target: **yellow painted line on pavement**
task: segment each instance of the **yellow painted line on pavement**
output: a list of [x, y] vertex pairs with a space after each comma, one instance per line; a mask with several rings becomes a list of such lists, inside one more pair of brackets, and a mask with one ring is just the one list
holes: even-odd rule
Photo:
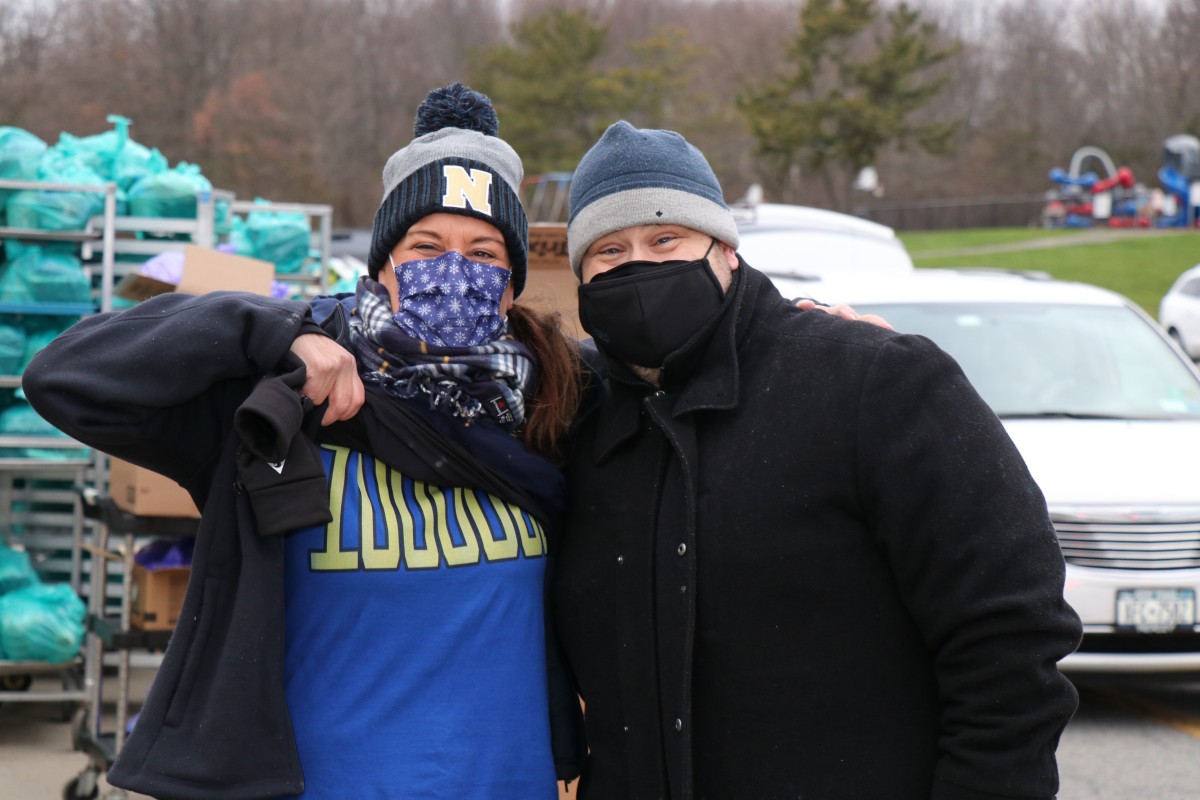
[[1200, 740], [1200, 717], [1180, 711], [1160, 702], [1138, 696], [1121, 693], [1113, 689], [1090, 687], [1089, 691], [1097, 695], [1107, 703], [1113, 706], [1150, 719], [1178, 730]]

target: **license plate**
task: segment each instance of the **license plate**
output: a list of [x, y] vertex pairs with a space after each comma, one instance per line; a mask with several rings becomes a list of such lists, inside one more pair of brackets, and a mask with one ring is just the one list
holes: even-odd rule
[[1190, 629], [1196, 623], [1196, 593], [1194, 589], [1123, 589], [1116, 592], [1116, 622], [1118, 628], [1132, 629], [1142, 633], [1171, 633], [1181, 628]]

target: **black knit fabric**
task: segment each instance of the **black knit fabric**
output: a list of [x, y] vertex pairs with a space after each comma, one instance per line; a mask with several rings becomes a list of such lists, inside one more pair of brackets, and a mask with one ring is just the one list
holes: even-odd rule
[[[368, 274], [375, 279], [383, 267], [388, 264], [388, 254], [414, 223], [432, 213], [453, 213], [480, 219], [496, 226], [504, 235], [511, 264], [514, 296], [520, 295], [526, 280], [528, 223], [526, 214], [519, 198], [502, 176], [480, 161], [463, 158], [445, 158], [424, 165], [405, 177], [388, 195], [377, 210], [368, 262]], [[492, 211], [491, 216], [468, 205], [464, 208], [443, 205], [447, 184], [442, 172], [444, 165], [457, 165], [469, 170], [483, 170], [493, 175], [489, 195]]]

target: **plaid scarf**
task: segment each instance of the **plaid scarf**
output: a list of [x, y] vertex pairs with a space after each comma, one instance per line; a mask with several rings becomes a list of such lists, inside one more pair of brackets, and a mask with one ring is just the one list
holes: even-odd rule
[[356, 307], [350, 321], [351, 339], [363, 382], [379, 385], [387, 393], [406, 399], [426, 397], [431, 407], [461, 418], [468, 427], [483, 413], [509, 431], [516, 429], [525, 418], [524, 394], [532, 381], [534, 366], [531, 354], [523, 345], [507, 334], [507, 323], [497, 339], [489, 344], [471, 347], [434, 346], [406, 334], [393, 319], [390, 297], [385, 287], [365, 275], [360, 280], [356, 292]]

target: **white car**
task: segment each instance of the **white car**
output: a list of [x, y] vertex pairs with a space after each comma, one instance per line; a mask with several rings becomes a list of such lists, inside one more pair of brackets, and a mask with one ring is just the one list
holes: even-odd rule
[[820, 284], [774, 279], [786, 297], [809, 291], [825, 302], [849, 302], [857, 311], [881, 314], [898, 330], [926, 335], [955, 357], [980, 394], [996, 411], [1045, 495], [1067, 564], [1065, 596], [1083, 620], [1085, 639], [1078, 652], [1061, 662], [1064, 672], [1200, 672], [1200, 628], [1197, 624], [1197, 598], [1200, 588], [1200, 373], [1169, 342], [1155, 322], [1126, 298], [1097, 287], [1028, 275], [921, 269], [904, 278]]
[[1193, 359], [1200, 359], [1200, 264], [1183, 272], [1161, 300], [1159, 310], [1159, 322], [1185, 352]]
[[[857, 276], [867, 274], [906, 274], [913, 270], [912, 259], [893, 229], [884, 225], [842, 213], [802, 206], [777, 204], [758, 204], [732, 208], [740, 236], [738, 251], [750, 266], [773, 277], [787, 277], [797, 280], [813, 281], [832, 276]], [[796, 296], [809, 296], [806, 291]]]

